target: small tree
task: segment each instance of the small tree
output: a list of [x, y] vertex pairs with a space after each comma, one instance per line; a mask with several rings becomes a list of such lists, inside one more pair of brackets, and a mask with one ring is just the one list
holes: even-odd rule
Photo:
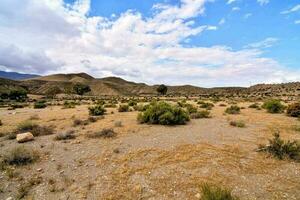
[[166, 94], [168, 89], [167, 86], [166, 86], [163, 84], [162, 84], [158, 86], [157, 91], [159, 94], [164, 95]]
[[91, 91], [90, 87], [87, 85], [82, 84], [78, 83], [74, 85], [73, 89], [75, 92], [75, 93], [79, 95], [83, 95], [83, 94]]

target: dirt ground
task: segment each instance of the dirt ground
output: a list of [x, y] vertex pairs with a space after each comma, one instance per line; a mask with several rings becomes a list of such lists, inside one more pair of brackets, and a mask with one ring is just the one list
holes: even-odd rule
[[[205, 182], [221, 185], [232, 189], [234, 195], [246, 200], [260, 199], [264, 200], [273, 199], [300, 200], [300, 164], [289, 160], [278, 160], [263, 153], [259, 153], [255, 151], [259, 144], [266, 144], [274, 131], [279, 130], [283, 139], [300, 139], [300, 133], [291, 127], [300, 124], [299, 120], [288, 117], [283, 114], [270, 114], [262, 110], [257, 110], [248, 108], [249, 103], [240, 103], [239, 106], [247, 107], [238, 115], [224, 115], [225, 107], [218, 106], [218, 102], [212, 110], [212, 118], [206, 119], [193, 119], [186, 125], [167, 127], [168, 126], [137, 124], [137, 112], [119, 113], [116, 108], [109, 108], [104, 118], [96, 122], [83, 126], [73, 127], [73, 119], [88, 119], [87, 105], [82, 105], [72, 109], [63, 109], [59, 106], [48, 107], [40, 110], [29, 108], [18, 109], [14, 110], [0, 109], [0, 118], [4, 124], [0, 128], [0, 132], [7, 132], [12, 130], [21, 122], [35, 115], [40, 119], [33, 120], [40, 125], [53, 125], [57, 133], [73, 130], [77, 136], [75, 140], [59, 141], [54, 140], [55, 135], [36, 137], [34, 141], [19, 144], [14, 140], [8, 140], [4, 137], [0, 137], [0, 154], [5, 154], [15, 147], [23, 145], [38, 150], [42, 156], [38, 162], [25, 166], [15, 168], [16, 177], [9, 178], [4, 171], [0, 172], [0, 199], [15, 198], [19, 188], [33, 177], [38, 177], [43, 181], [31, 187], [25, 199], [59, 199], [63, 200], [88, 199], [198, 199], [200, 191], [200, 185]], [[117, 134], [116, 138], [87, 138], [87, 134], [104, 129], [112, 127]], [[229, 126], [229, 120], [243, 120], [246, 125], [245, 129]], [[115, 121], [122, 121], [122, 127], [115, 127]]]

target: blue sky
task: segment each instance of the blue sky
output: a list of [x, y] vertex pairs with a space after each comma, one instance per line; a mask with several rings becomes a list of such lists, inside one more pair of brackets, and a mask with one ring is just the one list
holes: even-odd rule
[[[191, 84], [210, 87], [217, 86], [237, 85], [246, 86], [255, 83], [259, 83], [299, 81], [300, 61], [300, 1], [294, 0], [150, 0], [112, 0], [108, 1], [98, 0], [25, 0], [21, 3], [16, 0], [3, 0], [3, 5], [0, 9], [0, 30], [3, 36], [0, 40], [0, 69], [8, 71], [15, 71], [44, 74], [77, 72], [82, 71], [89, 73], [96, 77], [111, 76], [119, 76], [130, 80], [149, 83], [184, 84]], [[13, 56], [17, 57], [14, 62], [5, 59]], [[18, 13], [15, 8], [19, 9]]]

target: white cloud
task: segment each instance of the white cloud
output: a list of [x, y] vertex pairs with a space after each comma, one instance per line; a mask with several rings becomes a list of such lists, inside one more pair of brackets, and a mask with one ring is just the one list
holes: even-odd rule
[[219, 25], [221, 25], [225, 24], [226, 20], [227, 19], [223, 18], [219, 21]]
[[253, 48], [257, 49], [268, 48], [274, 46], [277, 42], [278, 44], [279, 39], [278, 38], [270, 37], [268, 38], [267, 38], [261, 41], [254, 43], [249, 44], [244, 47], [247, 48]]
[[296, 20], [295, 23], [296, 24], [300, 24], [300, 20]]
[[89, 16], [90, 0], [80, 0], [73, 4], [67, 5], [61, 0], [2, 0], [0, 10], [0, 65], [6, 69], [29, 73], [39, 73], [44, 74], [55, 73], [86, 72], [96, 77], [107, 76], [120, 76], [130, 80], [149, 83], [186, 84], [193, 84], [203, 86], [246, 85], [250, 83], [299, 80], [299, 73], [292, 72], [287, 70], [273, 59], [263, 57], [263, 51], [256, 47], [235, 51], [228, 47], [220, 46], [204, 47], [183, 45], [192, 36], [200, 35], [209, 30], [216, 30], [217, 26], [207, 25], [197, 26], [194, 21], [194, 17], [201, 17], [204, 13], [205, 0], [181, 0], [181, 5], [159, 4], [153, 6], [151, 17], [145, 17], [140, 12], [128, 11], [112, 18], [107, 18], [100, 16]]
[[246, 13], [244, 16], [245, 20], [246, 19], [250, 18], [253, 14], [251, 13]]
[[267, 4], [271, 1], [269, 0], [257, 0], [258, 3], [262, 6]]
[[239, 11], [241, 9], [238, 7], [234, 7], [233, 6], [232, 11]]
[[297, 5], [288, 10], [282, 11], [281, 14], [287, 14], [295, 12], [300, 11], [300, 4]]
[[227, 3], [227, 4], [231, 4], [237, 1], [238, 0], [228, 0]]

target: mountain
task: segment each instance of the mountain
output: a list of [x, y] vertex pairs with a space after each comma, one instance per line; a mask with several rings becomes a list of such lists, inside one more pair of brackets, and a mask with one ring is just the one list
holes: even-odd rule
[[14, 72], [10, 72], [0, 71], [0, 78], [2, 78], [14, 80], [19, 80], [28, 79], [32, 78], [39, 77], [39, 75], [29, 74], [25, 74]]
[[[91, 90], [87, 95], [98, 96], [146, 96], [157, 95], [156, 89], [159, 85], [150, 85], [128, 81], [118, 77], [95, 78], [85, 73], [76, 73], [71, 74], [56, 74], [45, 76], [36, 77], [28, 79], [17, 81], [2, 79], [3, 84], [7, 90], [11, 86], [12, 88], [19, 87], [25, 88], [32, 94], [39, 94], [43, 95], [54, 90], [67, 94], [74, 93], [73, 86], [77, 83], [81, 83], [90, 86]], [[300, 82], [293, 82], [295, 83], [271, 84], [260, 84], [249, 87], [228, 87], [206, 88], [189, 85], [175, 86], [168, 86], [168, 95], [179, 96], [212, 96], [235, 97], [266, 97], [270, 96], [275, 97], [291, 97], [300, 99]]]

